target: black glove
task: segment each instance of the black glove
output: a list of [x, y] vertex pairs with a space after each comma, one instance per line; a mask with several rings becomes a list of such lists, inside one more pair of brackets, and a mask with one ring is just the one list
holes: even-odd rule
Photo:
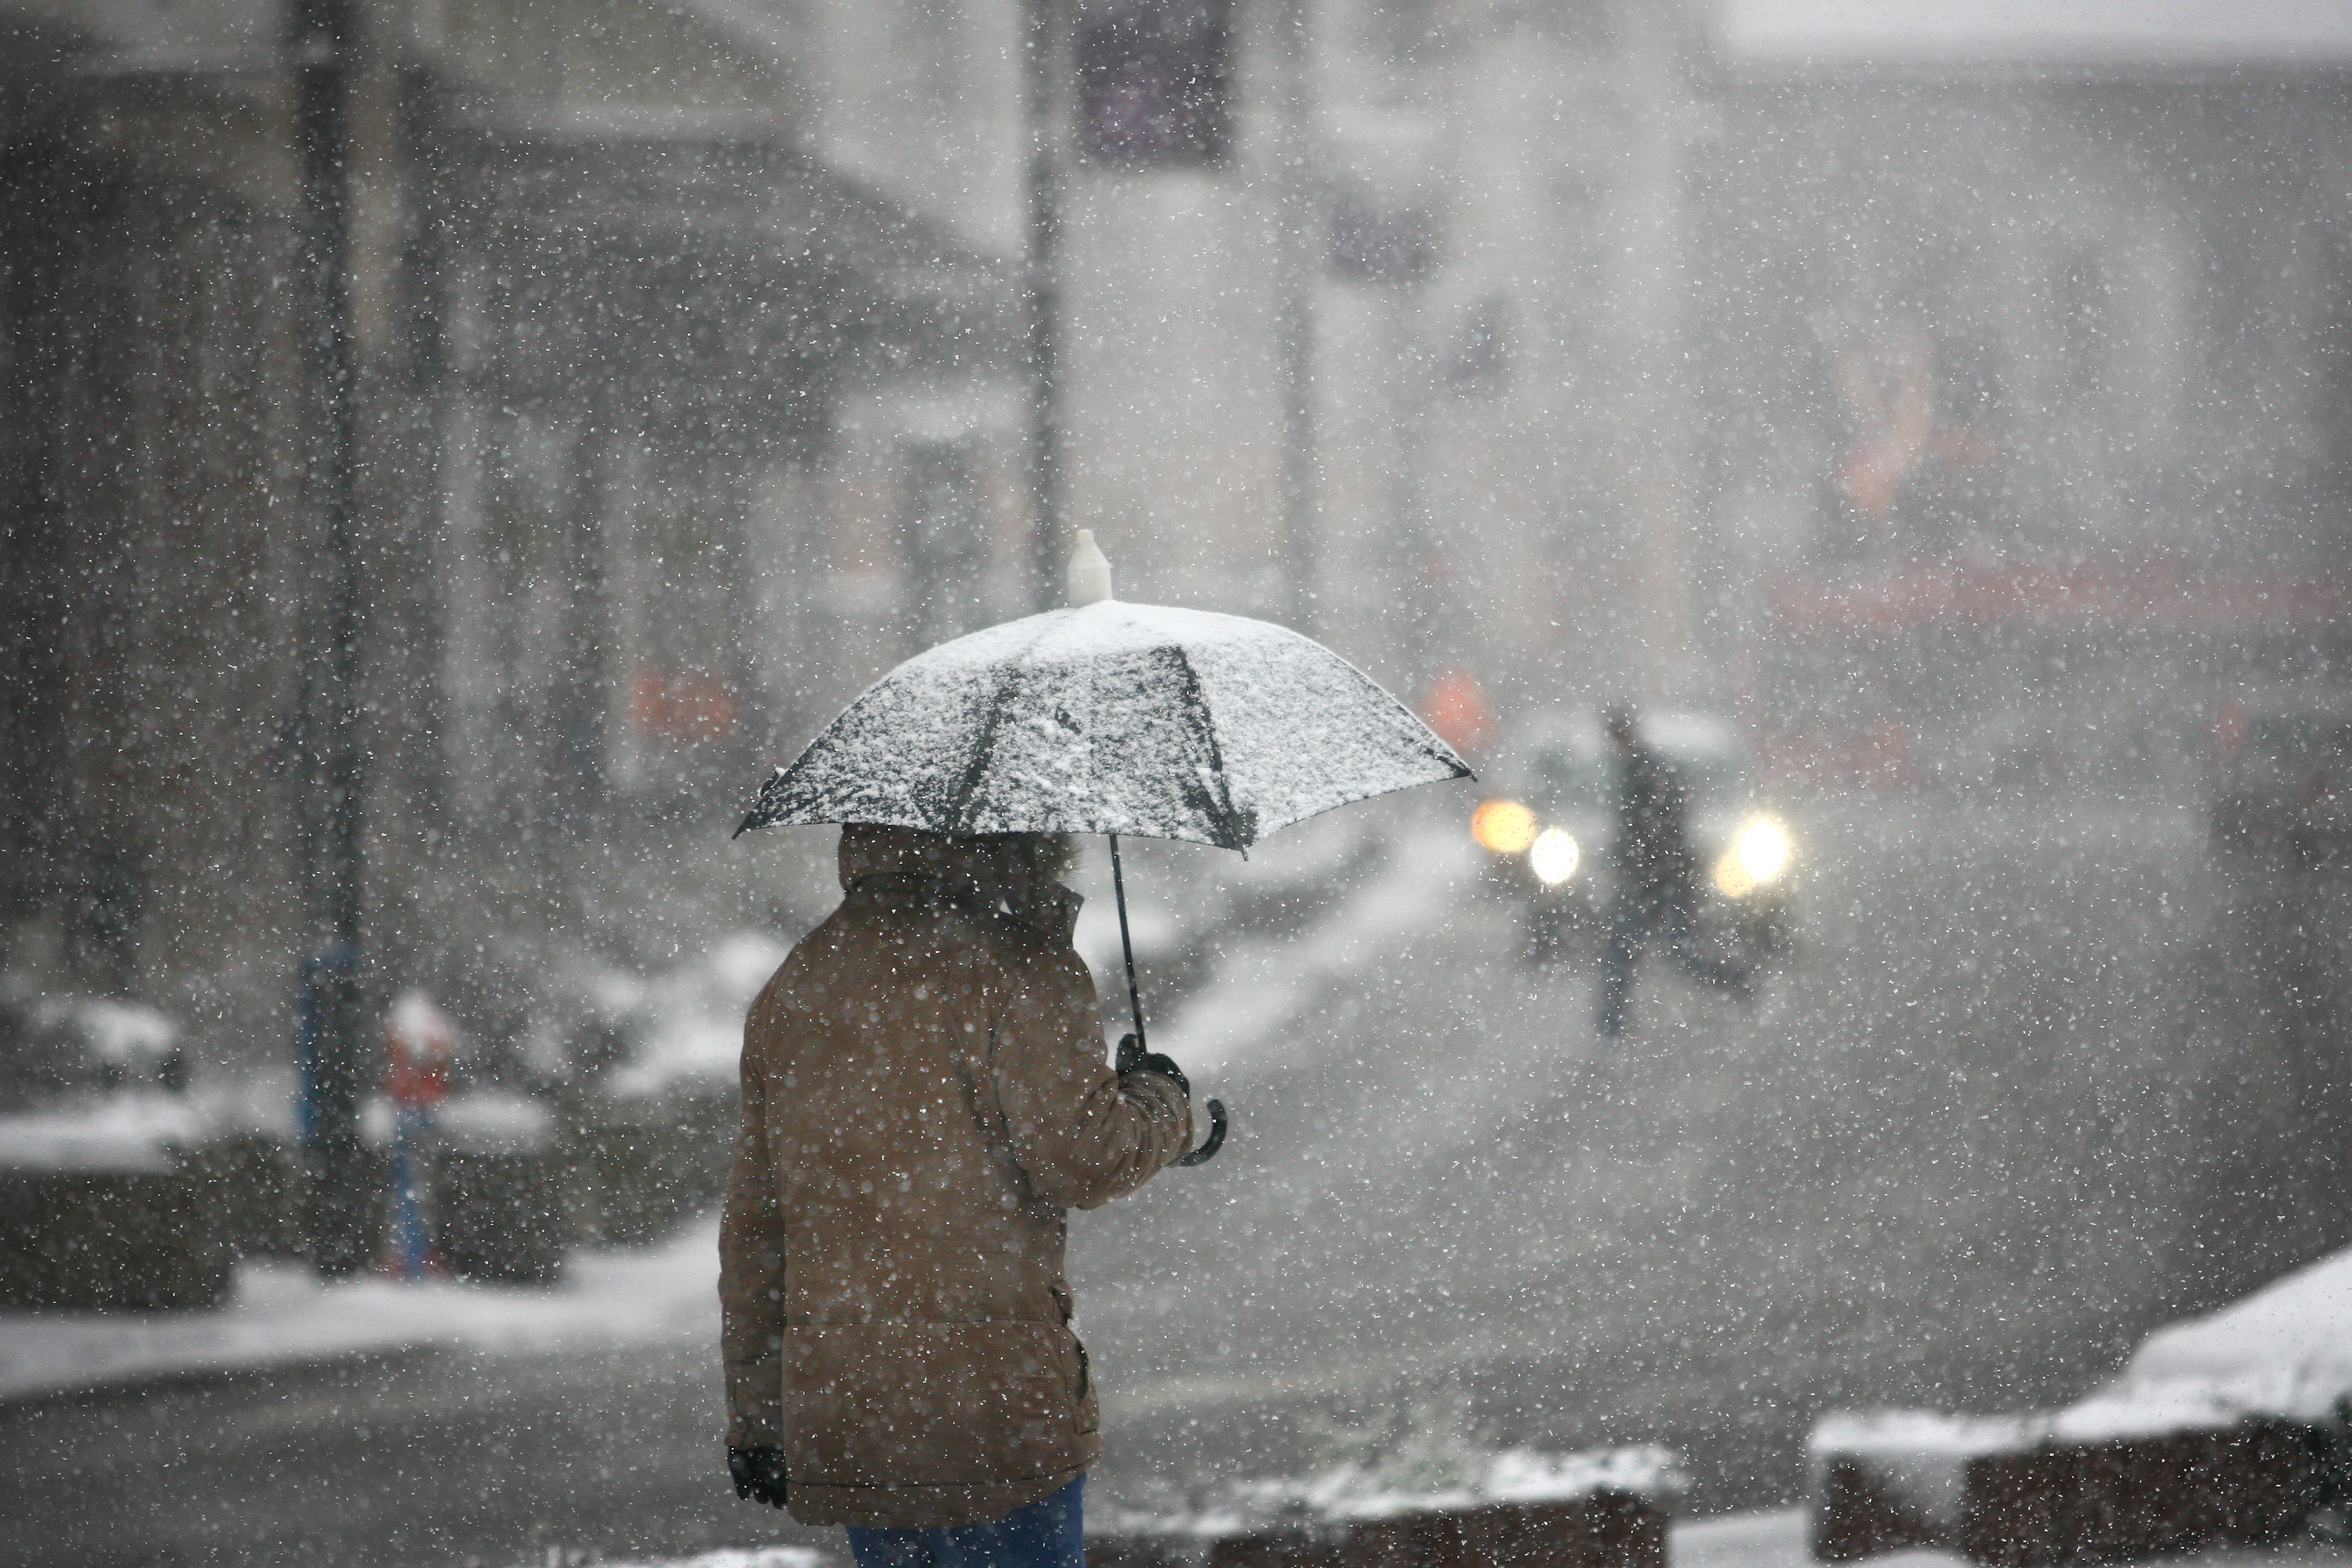
[[782, 1509], [786, 1507], [787, 1485], [782, 1448], [772, 1447], [730, 1447], [727, 1451], [728, 1466], [737, 1497]]
[[1121, 1076], [1135, 1071], [1154, 1072], [1172, 1079], [1189, 1099], [1190, 1088], [1187, 1077], [1171, 1058], [1159, 1052], [1145, 1052], [1136, 1035], [1130, 1034], [1122, 1037], [1117, 1052], [1117, 1069]]

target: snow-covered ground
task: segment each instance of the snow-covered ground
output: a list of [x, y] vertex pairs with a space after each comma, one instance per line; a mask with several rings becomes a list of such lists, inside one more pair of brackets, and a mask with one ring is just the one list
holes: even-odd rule
[[488, 1352], [512, 1352], [689, 1339], [715, 1342], [718, 1326], [716, 1221], [710, 1219], [656, 1248], [576, 1252], [561, 1284], [543, 1289], [362, 1277], [330, 1283], [292, 1263], [247, 1263], [240, 1268], [232, 1302], [210, 1311], [139, 1313], [0, 1311], [0, 1398], [16, 1398], [181, 1375], [317, 1363], [344, 1356], [431, 1346]]

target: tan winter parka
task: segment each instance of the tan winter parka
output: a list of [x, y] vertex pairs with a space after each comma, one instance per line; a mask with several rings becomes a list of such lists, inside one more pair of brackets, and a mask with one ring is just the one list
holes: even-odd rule
[[1051, 1493], [1084, 1471], [1099, 1451], [1097, 1405], [1065, 1274], [1066, 1215], [1134, 1190], [1189, 1146], [1192, 1118], [1183, 1090], [1160, 1073], [1115, 1074], [1106, 1063], [1093, 982], [1068, 941], [1066, 911], [1021, 919], [995, 906], [1006, 888], [1022, 892], [1011, 839], [950, 839], [894, 827], [845, 828], [839, 866], [845, 902], [796, 947], [749, 1011], [741, 1069], [742, 1118], [722, 1221], [721, 1280], [730, 1445], [782, 1449], [792, 1516], [805, 1522], [926, 1528], [990, 1521]]

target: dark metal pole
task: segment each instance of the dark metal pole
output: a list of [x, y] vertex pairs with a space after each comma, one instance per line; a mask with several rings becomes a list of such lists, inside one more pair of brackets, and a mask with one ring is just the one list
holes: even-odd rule
[[298, 1026], [304, 1040], [304, 1135], [312, 1177], [312, 1244], [320, 1272], [344, 1275], [366, 1266], [373, 1251], [375, 1182], [358, 1131], [361, 1100], [374, 1079], [360, 1002], [362, 764], [357, 717], [360, 601], [354, 515], [354, 365], [348, 280], [350, 90], [357, 29], [354, 0], [289, 0], [289, 27], [300, 184], [299, 221], [304, 497], [310, 521], [301, 695], [297, 719], [301, 797], [297, 847], [308, 924]]
[[1282, 477], [1283, 547], [1288, 616], [1294, 627], [1312, 635], [1317, 615], [1316, 595], [1320, 563], [1314, 405], [1315, 322], [1313, 301], [1317, 236], [1311, 143], [1309, 0], [1274, 0], [1281, 68], [1277, 168], [1277, 318], [1284, 437]]
[[1059, 0], [1025, 0], [1026, 55], [1025, 116], [1030, 142], [1028, 174], [1029, 238], [1026, 285], [1029, 311], [1027, 353], [1030, 401], [1030, 462], [1033, 594], [1039, 610], [1058, 606], [1066, 547], [1063, 512], [1064, 437], [1060, 394], [1058, 260], [1060, 235], [1059, 120], [1066, 39]]

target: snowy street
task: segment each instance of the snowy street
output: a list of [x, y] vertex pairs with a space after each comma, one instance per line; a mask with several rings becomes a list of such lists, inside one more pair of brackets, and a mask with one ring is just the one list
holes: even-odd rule
[[0, 0], [0, 1568], [2352, 1568], [2352, 0]]
[[[1651, 963], [1636, 989], [1633, 1027], [1612, 1058], [1594, 1056], [1587, 967], [1520, 968], [1511, 910], [1479, 881], [1454, 799], [1398, 816], [1391, 851], [1349, 867], [1297, 930], [1235, 946], [1156, 1037], [1234, 1109], [1234, 1142], [1207, 1168], [1169, 1172], [1135, 1201], [1074, 1221], [1073, 1281], [1108, 1398], [1097, 1499], [1146, 1505], [1216, 1479], [1311, 1470], [1323, 1427], [1436, 1409], [1482, 1440], [1556, 1449], [1662, 1440], [1685, 1455], [1694, 1513], [1786, 1505], [1802, 1494], [1802, 1434], [1822, 1409], [1901, 1404], [2001, 1410], [2079, 1396], [2158, 1322], [2215, 1304], [2299, 1259], [2294, 1225], [2216, 1208], [2206, 1151], [2288, 1161], [2294, 1140], [2260, 1123], [2265, 1060], [2222, 889], [2188, 813], [2109, 814], [2069, 825], [1875, 806], [1798, 823], [1808, 863], [1801, 957], [1753, 1016]], [[0, 1409], [0, 1563], [535, 1563], [550, 1545], [644, 1557], [820, 1538], [730, 1497], [719, 1460], [715, 1309], [697, 1303], [709, 1268], [684, 1241], [667, 1262], [593, 1264], [613, 1301], [674, 1301], [663, 1310], [521, 1305], [506, 1337], [460, 1324], [432, 1348], [333, 1364], [22, 1402]], [[2238, 1226], [2229, 1279], [2184, 1268], [2199, 1234]], [[1685, 1536], [1698, 1568], [1733, 1568], [1735, 1528]], [[2223, 1121], [2201, 1077], [2233, 1060], [2246, 1079]], [[105, 1503], [60, 1512], [37, 1503], [71, 1491]]]

